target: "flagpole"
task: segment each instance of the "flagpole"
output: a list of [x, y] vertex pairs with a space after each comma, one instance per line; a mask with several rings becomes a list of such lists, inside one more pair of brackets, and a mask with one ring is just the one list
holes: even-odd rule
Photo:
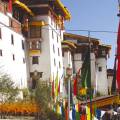
[[90, 86], [89, 84], [90, 88], [89, 87], [90, 92], [89, 94], [90, 100], [90, 120], [92, 120], [92, 97], [91, 99], [92, 95], [91, 82], [91, 44], [90, 35], [90, 31], [88, 31], [88, 35], [89, 47], [89, 57], [90, 63], [89, 67], [90, 71], [90, 77], [89, 75], [90, 79]]
[[68, 120], [70, 120], [70, 84], [71, 80], [72, 70], [70, 67], [70, 65], [66, 70], [66, 71], [68, 78]]
[[[120, 65], [119, 60], [120, 59], [119, 56], [120, 44], [119, 40], [120, 41], [119, 35], [120, 33], [120, 19], [119, 21], [118, 31], [117, 42], [117, 51], [116, 54], [117, 52], [116, 57], [115, 61], [117, 62], [117, 66], [116, 69], [117, 67], [116, 72], [116, 82], [118, 82], [118, 79], [120, 79], [118, 73], [120, 68], [119, 67], [119, 63]], [[119, 11], [117, 15], [119, 18], [120, 16], [120, 0], [118, 0], [118, 3]], [[116, 93], [120, 94], [119, 93], [119, 85], [116, 87]], [[116, 83], [118, 84], [120, 83], [118, 83]]]

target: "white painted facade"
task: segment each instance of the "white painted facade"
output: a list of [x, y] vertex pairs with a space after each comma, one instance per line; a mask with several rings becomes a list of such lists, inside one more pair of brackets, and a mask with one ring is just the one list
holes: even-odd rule
[[[0, 12], [0, 27], [1, 31], [0, 46], [1, 55], [0, 56], [0, 71], [3, 73], [8, 74], [11, 78], [11, 79], [15, 84], [17, 86], [20, 88], [26, 88], [27, 86], [27, 75], [25, 57], [25, 49], [22, 48], [22, 42], [25, 43], [25, 40], [22, 34], [16, 33], [9, 25], [10, 21], [9, 20], [9, 16], [6, 15]], [[13, 38], [13, 42], [12, 40]]]
[[82, 58], [82, 54], [80, 53], [75, 53], [74, 56], [74, 62], [75, 72], [77, 73], [79, 70], [80, 69], [82, 68], [82, 62], [83, 64]]
[[[108, 87], [107, 72], [107, 67], [106, 69], [107, 62], [106, 58], [96, 58], [94, 53], [91, 53], [91, 84], [92, 88], [96, 89], [99, 93], [100, 92], [101, 95], [107, 95], [108, 93]], [[80, 68], [81, 70], [83, 62], [82, 59], [82, 54], [80, 53], [78, 53], [74, 55], [74, 60], [75, 70], [76, 74], [79, 70]], [[102, 71], [99, 71], [99, 68], [100, 66]]]
[[91, 53], [91, 86], [95, 88], [96, 86], [96, 61], [95, 54], [93, 53]]
[[107, 63], [107, 59], [104, 57], [100, 57], [102, 58], [97, 58], [96, 61], [96, 88], [98, 92], [100, 92], [101, 95], [108, 95], [108, 87], [107, 72], [107, 66], [106, 68]]
[[57, 26], [57, 29], [56, 29], [56, 25], [54, 21], [50, 21], [52, 20], [50, 16], [45, 15], [43, 16], [37, 16], [33, 18], [34, 21], [38, 21], [42, 20], [43, 21], [48, 25], [40, 27], [42, 28], [41, 47], [41, 53], [36, 55], [39, 56], [39, 64], [32, 64], [32, 58], [34, 55], [34, 54], [30, 56], [30, 72], [34, 72], [36, 69], [39, 72], [43, 72], [42, 76], [42, 80], [47, 80], [49, 82], [50, 79], [55, 80], [57, 73], [58, 70], [58, 75], [60, 82], [61, 86], [60, 87], [60, 91], [62, 91], [63, 79], [63, 64], [62, 55], [61, 42], [63, 39], [63, 32], [62, 30], [56, 30], [58, 29], [61, 29]]

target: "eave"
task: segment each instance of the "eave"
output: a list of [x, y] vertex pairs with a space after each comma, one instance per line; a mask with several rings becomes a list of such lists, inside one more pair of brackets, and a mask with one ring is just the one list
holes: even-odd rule
[[71, 42], [66, 40], [67, 41], [62, 41], [63, 46], [64, 45], [67, 45], [72, 48], [75, 49], [76, 49], [76, 47], [75, 43]]
[[[89, 37], [84, 36], [80, 35], [78, 35], [70, 33], [64, 33], [64, 36], [66, 39], [71, 38], [71, 40], [78, 40], [84, 43], [88, 43], [89, 41]], [[100, 43], [100, 41], [98, 39], [94, 38], [93, 38], [90, 37], [91, 44], [92, 43], [96, 45], [99, 45]]]
[[60, 0], [55, 0], [56, 6], [57, 4], [60, 9], [61, 9], [65, 16], [64, 15], [65, 20], [70, 20], [71, 19], [71, 15], [67, 8], [66, 8]]
[[15, 4], [19, 7], [20, 7], [26, 11], [32, 16], [34, 16], [34, 14], [28, 7], [28, 6], [18, 0], [13, 0], [13, 4]]

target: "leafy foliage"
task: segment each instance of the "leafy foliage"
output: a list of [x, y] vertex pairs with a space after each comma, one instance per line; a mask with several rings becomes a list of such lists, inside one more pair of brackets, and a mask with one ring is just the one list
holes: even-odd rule
[[51, 99], [50, 95], [51, 97], [51, 93], [49, 85], [45, 84], [44, 84], [40, 81], [38, 81], [35, 92], [35, 98], [40, 107], [42, 106], [42, 110], [43, 108], [44, 110], [48, 108], [48, 104], [50, 103]]
[[15, 86], [13, 81], [11, 81], [10, 77], [8, 75], [4, 74], [5, 75], [1, 75], [0, 78], [0, 93], [1, 99], [0, 99], [2, 102], [6, 102], [13, 101], [15, 100], [17, 95], [18, 95], [19, 91], [17, 87]]
[[50, 106], [52, 104], [51, 93], [51, 89], [50, 84], [49, 86], [46, 82], [42, 82], [42, 80], [40, 81], [39, 79], [35, 90], [35, 99], [39, 107], [39, 112], [37, 116], [36, 115], [36, 119], [43, 120], [64, 120], [61, 115], [58, 114], [51, 109]]

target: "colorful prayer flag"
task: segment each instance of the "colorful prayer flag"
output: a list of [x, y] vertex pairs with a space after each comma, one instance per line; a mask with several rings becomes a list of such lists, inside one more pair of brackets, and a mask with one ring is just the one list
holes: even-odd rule
[[55, 81], [55, 96], [58, 97], [58, 70], [57, 73]]
[[60, 94], [60, 79], [59, 81], [58, 90], [58, 94]]
[[117, 67], [117, 71], [116, 75], [117, 83], [117, 88], [119, 92], [120, 90], [120, 20], [119, 23], [118, 31], [117, 42], [117, 64], [118, 62]]
[[11, 13], [12, 13], [12, 0], [9, 0], [8, 7], [8, 12]]
[[75, 97], [77, 94], [77, 77], [74, 78], [74, 82], [73, 91]]

